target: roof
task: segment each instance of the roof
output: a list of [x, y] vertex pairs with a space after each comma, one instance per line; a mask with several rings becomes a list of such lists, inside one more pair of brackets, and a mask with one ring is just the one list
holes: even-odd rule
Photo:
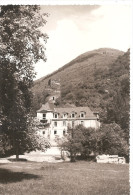
[[40, 113], [44, 113], [48, 111], [54, 111], [54, 104], [52, 103], [47, 102], [46, 104], [42, 104], [42, 107], [36, 112]]
[[61, 107], [56, 107], [53, 103], [47, 102], [47, 103], [42, 105], [42, 107], [36, 112], [40, 113], [44, 113], [49, 112], [57, 113], [59, 114], [59, 118], [57, 119], [62, 118], [63, 118], [63, 114], [67, 113], [65, 114], [67, 114], [67, 118], [71, 118], [71, 114], [74, 113], [75, 113], [75, 117], [73, 118], [79, 118], [81, 119], [80, 115], [82, 111], [83, 112], [85, 113], [85, 117], [86, 119], [88, 118], [93, 119], [97, 119], [97, 118], [94, 114], [90, 109], [89, 107], [63, 107], [65, 108]]
[[67, 113], [68, 114], [68, 118], [70, 118], [72, 113], [75, 113], [75, 118], [79, 118], [80, 117], [80, 113], [83, 112], [85, 113], [85, 118], [96, 118], [96, 117], [90, 109], [89, 107], [71, 107], [67, 108], [56, 108], [55, 107], [54, 112], [57, 112], [59, 114], [59, 118], [62, 118], [64, 113]]

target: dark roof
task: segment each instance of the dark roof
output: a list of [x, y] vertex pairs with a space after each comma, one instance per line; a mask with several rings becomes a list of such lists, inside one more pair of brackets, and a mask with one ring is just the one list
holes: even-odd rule
[[91, 111], [89, 107], [65, 107], [67, 108], [60, 107], [60, 108], [55, 106], [53, 103], [51, 103], [47, 102], [47, 103], [42, 105], [42, 107], [36, 112], [41, 113], [45, 113], [50, 111], [54, 113], [58, 113], [59, 114], [59, 118], [63, 118], [63, 114], [67, 113], [66, 114], [68, 115], [67, 118], [71, 118], [71, 114], [74, 113], [75, 113], [75, 118], [79, 118], [80, 117], [80, 113], [83, 112], [85, 113], [85, 118], [97, 119], [96, 118], [96, 117], [92, 111]]
[[47, 102], [47, 103], [42, 105], [42, 107], [36, 112], [40, 113], [44, 113], [48, 111], [54, 111], [54, 104], [52, 103]]
[[73, 107], [71, 108], [55, 108], [54, 111], [58, 113], [59, 113], [59, 118], [62, 118], [64, 113], [67, 113], [68, 114], [68, 118], [70, 118], [72, 113], [75, 113], [75, 117], [78, 118], [80, 117], [80, 113], [83, 112], [85, 113], [85, 118], [96, 118], [92, 111], [91, 111], [89, 107]]

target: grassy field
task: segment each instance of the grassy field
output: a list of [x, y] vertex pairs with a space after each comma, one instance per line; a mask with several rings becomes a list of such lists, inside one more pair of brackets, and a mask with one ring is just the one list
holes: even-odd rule
[[0, 164], [0, 195], [129, 195], [129, 165], [102, 164], [92, 163], [80, 161], [81, 162], [72, 163], [68, 162], [64, 163], [50, 163], [42, 162], [44, 163], [26, 162], [15, 162], [8, 164]]

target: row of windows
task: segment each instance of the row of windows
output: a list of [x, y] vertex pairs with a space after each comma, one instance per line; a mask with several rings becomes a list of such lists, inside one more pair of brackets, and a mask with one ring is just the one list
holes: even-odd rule
[[[56, 127], [58, 126], [58, 122], [56, 120], [54, 123], [55, 128]], [[67, 125], [66, 121], [63, 121], [63, 126], [67, 126]], [[84, 123], [84, 121], [81, 121], [82, 126]], [[74, 126], [74, 121], [72, 121], [72, 125]]]
[[[57, 113], [53, 113], [53, 117], [56, 118], [58, 118], [58, 114]], [[84, 112], [83, 114], [82, 112], [80, 115], [81, 118], [84, 118], [85, 116]], [[75, 118], [75, 113], [72, 113], [71, 116], [71, 118]], [[46, 114], [43, 114], [43, 119], [46, 119]], [[64, 113], [63, 118], [67, 118], [67, 114], [65, 114]]]
[[[56, 120], [54, 123], [55, 128], [56, 126], [57, 128], [57, 124], [58, 124]], [[66, 126], [66, 121], [63, 121], [63, 126]]]
[[[80, 117], [83, 118], [85, 117], [85, 113], [80, 113]], [[54, 113], [53, 116], [54, 118], [58, 118], [58, 114], [56, 113]], [[75, 118], [76, 114], [74, 113], [72, 113], [71, 116], [71, 118]], [[67, 118], [68, 115], [67, 114], [63, 114], [63, 118]]]
[[[54, 130], [54, 135], [57, 135], [57, 130]], [[63, 129], [63, 135], [67, 134], [66, 133], [65, 129], [64, 131]], [[44, 134], [42, 135], [45, 135], [45, 131], [41, 132]]]
[[[54, 130], [54, 135], [57, 135], [57, 130]], [[63, 135], [67, 134], [66, 133], [65, 129], [64, 131], [63, 129]]]

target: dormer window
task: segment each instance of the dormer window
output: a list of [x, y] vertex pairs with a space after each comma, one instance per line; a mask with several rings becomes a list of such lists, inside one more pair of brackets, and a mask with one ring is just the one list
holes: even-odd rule
[[85, 113], [83, 112], [81, 112], [80, 115], [81, 118], [84, 118], [85, 117]]
[[58, 118], [58, 114], [56, 113], [54, 113], [54, 118]]
[[75, 113], [72, 113], [71, 116], [71, 118], [74, 118], [75, 117]]
[[67, 118], [67, 113], [64, 113], [63, 116], [63, 118]]
[[97, 112], [92, 113], [97, 117], [98, 121], [99, 119], [99, 113]]

